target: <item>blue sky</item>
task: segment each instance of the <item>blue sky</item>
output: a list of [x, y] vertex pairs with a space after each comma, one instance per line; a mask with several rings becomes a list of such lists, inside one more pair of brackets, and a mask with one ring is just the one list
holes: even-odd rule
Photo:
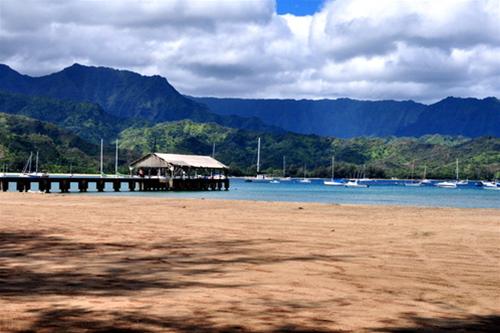
[[324, 1], [322, 0], [277, 0], [277, 10], [278, 14], [292, 14], [298, 16], [311, 15], [319, 11]]

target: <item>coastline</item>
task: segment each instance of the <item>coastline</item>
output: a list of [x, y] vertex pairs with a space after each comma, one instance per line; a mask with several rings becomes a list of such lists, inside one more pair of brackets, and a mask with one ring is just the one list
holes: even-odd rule
[[0, 243], [2, 250], [0, 280], [0, 331], [13, 332], [28, 330], [52, 332], [69, 328], [76, 332], [92, 330], [125, 329], [150, 332], [227, 331], [253, 332], [290, 331], [395, 331], [399, 329], [435, 329], [494, 328], [499, 319], [500, 275], [500, 217], [497, 209], [439, 208], [313, 203], [270, 202], [216, 199], [190, 199], [114, 196], [0, 193]]

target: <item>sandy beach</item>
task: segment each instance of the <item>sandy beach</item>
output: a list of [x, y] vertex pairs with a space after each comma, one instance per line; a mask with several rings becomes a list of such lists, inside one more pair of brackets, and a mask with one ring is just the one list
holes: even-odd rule
[[459, 331], [492, 332], [500, 326], [500, 210], [353, 206], [317, 204], [146, 198], [76, 195], [0, 193], [0, 332], [362, 332], [424, 332]]

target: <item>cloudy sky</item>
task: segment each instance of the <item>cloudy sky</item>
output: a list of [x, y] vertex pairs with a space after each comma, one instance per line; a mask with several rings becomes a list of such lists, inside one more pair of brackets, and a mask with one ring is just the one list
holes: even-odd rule
[[500, 96], [500, 0], [325, 0], [162, 0], [73, 0], [0, 0], [0, 61], [25, 74], [42, 75], [56, 71], [75, 63], [104, 66], [133, 70], [146, 75], [158, 74], [164, 76], [182, 93], [198, 96], [281, 98], [325, 98], [348, 97], [362, 99], [412, 99], [428, 103], [447, 96]]

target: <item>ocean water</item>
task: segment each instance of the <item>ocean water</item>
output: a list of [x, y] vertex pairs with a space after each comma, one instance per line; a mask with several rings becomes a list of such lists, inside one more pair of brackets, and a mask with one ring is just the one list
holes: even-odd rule
[[314, 180], [309, 184], [302, 184], [295, 180], [273, 184], [266, 182], [254, 182], [248, 183], [241, 179], [231, 179], [230, 191], [187, 192], [127, 192], [125, 186], [122, 192], [114, 193], [111, 188], [105, 193], [95, 193], [91, 195], [107, 195], [144, 196], [175, 198], [199, 198], [264, 201], [305, 202], [376, 205], [424, 206], [432, 207], [496, 208], [500, 209], [500, 191], [485, 190], [472, 182], [465, 186], [460, 186], [456, 189], [444, 189], [433, 186], [411, 187], [404, 187], [403, 182], [391, 181], [378, 181], [370, 182], [370, 188], [355, 188], [333, 187], [323, 185], [323, 180]]
[[[323, 185], [323, 180], [314, 180], [309, 184], [302, 184], [295, 180], [273, 184], [266, 182], [254, 182], [248, 183], [241, 179], [231, 179], [231, 186], [229, 191], [183, 192], [128, 192], [125, 183], [121, 192], [113, 192], [110, 185], [104, 193], [97, 193], [90, 185], [88, 193], [82, 195], [155, 197], [164, 198], [196, 198], [242, 200], [328, 203], [374, 205], [388, 205], [434, 207], [490, 208], [500, 209], [500, 191], [487, 190], [483, 189], [472, 182], [465, 186], [460, 186], [456, 189], [444, 189], [433, 186], [411, 187], [405, 187], [401, 181], [372, 181], [369, 188], [355, 188], [333, 187]], [[78, 193], [76, 184], [71, 189], [71, 193]], [[52, 192], [58, 192], [55, 187]], [[36, 191], [36, 186], [32, 189]]]

